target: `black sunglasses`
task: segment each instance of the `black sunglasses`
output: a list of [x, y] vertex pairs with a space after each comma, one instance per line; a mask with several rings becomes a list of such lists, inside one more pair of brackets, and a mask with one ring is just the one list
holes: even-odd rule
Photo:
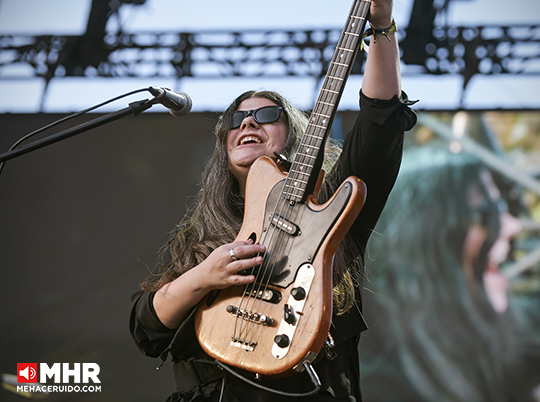
[[252, 115], [255, 121], [260, 124], [272, 123], [279, 119], [284, 108], [279, 106], [265, 106], [255, 110], [243, 111], [234, 111], [232, 118], [232, 129], [238, 128], [242, 123], [244, 119], [251, 115]]

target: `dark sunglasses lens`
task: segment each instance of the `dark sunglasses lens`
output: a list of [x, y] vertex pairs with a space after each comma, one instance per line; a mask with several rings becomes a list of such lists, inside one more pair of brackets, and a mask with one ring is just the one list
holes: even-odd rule
[[248, 114], [248, 112], [244, 111], [236, 111], [233, 113], [232, 120], [232, 128], [236, 128], [240, 126], [242, 122]]
[[280, 116], [281, 110], [278, 106], [269, 106], [267, 107], [263, 107], [259, 109], [254, 112], [254, 117], [257, 122], [261, 124], [269, 123], [274, 122], [278, 120]]

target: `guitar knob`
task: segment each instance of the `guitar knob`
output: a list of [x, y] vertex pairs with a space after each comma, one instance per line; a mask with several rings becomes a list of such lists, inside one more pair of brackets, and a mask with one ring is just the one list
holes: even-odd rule
[[291, 294], [295, 300], [299, 301], [305, 299], [306, 297], [306, 292], [304, 288], [300, 287], [296, 287], [291, 290]]
[[289, 338], [286, 334], [275, 335], [274, 341], [280, 348], [284, 348], [288, 347], [290, 343]]

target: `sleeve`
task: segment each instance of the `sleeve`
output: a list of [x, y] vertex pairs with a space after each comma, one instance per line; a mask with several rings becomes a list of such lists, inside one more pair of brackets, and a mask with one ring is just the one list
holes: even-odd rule
[[153, 293], [139, 291], [132, 296], [132, 303], [130, 315], [130, 329], [131, 335], [137, 346], [145, 355], [152, 357], [159, 357], [161, 353], [167, 349], [177, 330], [171, 330], [161, 323], [153, 307], [153, 300], [155, 293]]
[[396, 96], [389, 100], [378, 100], [369, 98], [360, 92], [360, 111], [353, 128], [345, 137], [342, 153], [331, 174], [331, 180], [338, 185], [347, 177], [353, 175], [365, 182], [367, 189], [367, 199], [361, 212], [350, 231], [363, 252], [368, 239], [385, 205], [398, 174], [402, 156], [404, 132], [409, 130], [416, 124], [416, 114], [409, 108], [414, 102], [409, 101], [407, 96], [403, 91], [400, 97]]

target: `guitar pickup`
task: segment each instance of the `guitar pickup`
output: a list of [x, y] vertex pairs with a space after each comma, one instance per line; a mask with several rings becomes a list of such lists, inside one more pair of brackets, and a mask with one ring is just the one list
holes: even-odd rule
[[300, 228], [295, 224], [277, 215], [273, 215], [271, 219], [271, 223], [275, 226], [287, 233], [293, 236], [296, 236], [301, 234]]
[[254, 284], [253, 286], [249, 286], [246, 291], [246, 296], [253, 297], [271, 303], [276, 304], [280, 302], [282, 298], [281, 293], [275, 290], [271, 289], [255, 289], [260, 285]]

